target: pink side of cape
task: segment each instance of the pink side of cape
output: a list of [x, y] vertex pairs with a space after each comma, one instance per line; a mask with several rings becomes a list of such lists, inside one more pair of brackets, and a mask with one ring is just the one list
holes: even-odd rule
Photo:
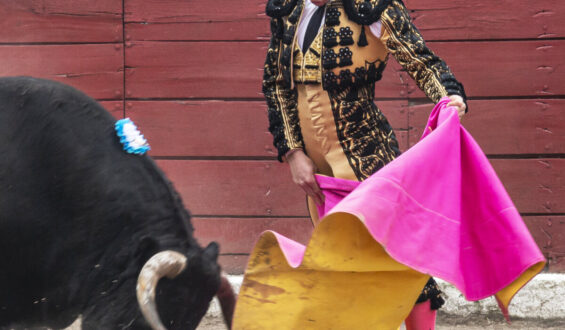
[[[396, 260], [419, 271], [452, 283], [470, 300], [478, 300], [493, 295], [512, 282], [531, 266], [545, 260], [496, 174], [482, 151], [470, 135], [460, 124], [455, 108], [445, 107], [450, 100], [444, 97], [433, 110], [421, 141], [366, 180], [359, 182], [322, 176], [316, 176], [325, 196], [325, 204], [317, 207], [321, 217], [342, 212], [353, 214], [363, 222], [376, 241], [383, 245], [387, 252]], [[290, 266], [299, 267], [305, 251], [305, 246], [273, 232]]]
[[479, 300], [494, 294], [511, 283], [529, 267], [545, 260], [496, 174], [481, 149], [466, 130], [460, 124], [455, 107], [445, 107], [450, 99], [444, 98], [434, 108], [421, 141], [362, 183], [322, 176], [316, 177], [326, 197], [325, 205], [318, 207], [320, 216], [342, 212], [353, 214], [363, 221], [371, 234], [381, 244], [394, 259], [419, 271], [445, 280], [453, 284], [470, 300]]
[[297, 242], [279, 234], [271, 231], [274, 235], [283, 254], [288, 263], [291, 267], [296, 268], [300, 265], [303, 259], [306, 248], [305, 246]]

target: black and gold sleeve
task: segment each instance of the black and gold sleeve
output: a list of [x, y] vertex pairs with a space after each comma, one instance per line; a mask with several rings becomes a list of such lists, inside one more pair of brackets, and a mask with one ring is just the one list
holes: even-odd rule
[[421, 34], [414, 25], [406, 8], [400, 0], [393, 0], [383, 12], [381, 16], [381, 20], [383, 25], [383, 34], [382, 39], [388, 50], [415, 81], [420, 89], [436, 104], [442, 97], [450, 95], [460, 95], [466, 103], [466, 95], [462, 84], [458, 82], [449, 68], [444, 61], [432, 52], [427, 46]]
[[272, 34], [265, 62], [262, 90], [267, 102], [269, 123], [269, 130], [273, 136], [274, 140], [273, 144], [277, 148], [279, 161], [282, 161], [282, 157], [291, 149], [300, 148], [304, 147], [301, 133], [299, 125], [297, 105], [297, 93], [295, 89], [291, 89], [288, 82], [288, 76], [285, 80], [283, 70], [281, 66], [281, 57], [283, 20], [279, 18], [271, 18], [271, 25]]

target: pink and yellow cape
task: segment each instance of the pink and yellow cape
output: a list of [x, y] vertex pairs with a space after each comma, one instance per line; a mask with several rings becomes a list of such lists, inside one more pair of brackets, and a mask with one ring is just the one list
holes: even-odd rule
[[470, 135], [460, 124], [455, 107], [445, 107], [450, 99], [444, 98], [434, 108], [421, 141], [363, 182], [357, 182], [321, 176], [317, 178], [326, 198], [318, 210], [322, 221], [315, 229], [307, 247], [271, 231], [263, 233], [252, 252], [239, 295], [234, 318], [233, 329], [397, 329], [409, 313], [430, 275], [455, 285], [470, 300], [478, 300], [494, 295], [506, 317], [509, 303], [515, 293], [544, 267], [545, 259], [529, 233], [518, 212], [484, 154]]

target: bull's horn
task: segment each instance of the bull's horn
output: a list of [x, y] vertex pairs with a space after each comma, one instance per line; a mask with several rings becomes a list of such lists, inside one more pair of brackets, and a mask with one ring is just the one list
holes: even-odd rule
[[186, 266], [187, 258], [183, 254], [173, 251], [167, 250], [154, 255], [146, 262], [141, 271], [138, 278], [136, 291], [139, 306], [143, 315], [147, 321], [154, 330], [166, 330], [159, 317], [156, 306], [155, 299], [156, 286], [159, 280], [163, 277], [174, 278], [182, 272]]

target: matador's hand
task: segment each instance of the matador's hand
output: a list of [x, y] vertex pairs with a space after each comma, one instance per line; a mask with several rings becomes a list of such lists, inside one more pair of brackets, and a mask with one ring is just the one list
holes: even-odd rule
[[465, 113], [466, 109], [466, 105], [462, 97], [458, 95], [452, 95], [448, 96], [451, 101], [446, 105], [449, 106], [453, 106], [457, 108], [458, 112], [459, 119], [461, 119]]
[[289, 165], [294, 183], [300, 186], [305, 192], [309, 196], [313, 199], [315, 203], [319, 205], [323, 203], [324, 197], [315, 179], [315, 175], [316, 167], [312, 160], [306, 155], [302, 149], [298, 149], [288, 153], [285, 158]]

